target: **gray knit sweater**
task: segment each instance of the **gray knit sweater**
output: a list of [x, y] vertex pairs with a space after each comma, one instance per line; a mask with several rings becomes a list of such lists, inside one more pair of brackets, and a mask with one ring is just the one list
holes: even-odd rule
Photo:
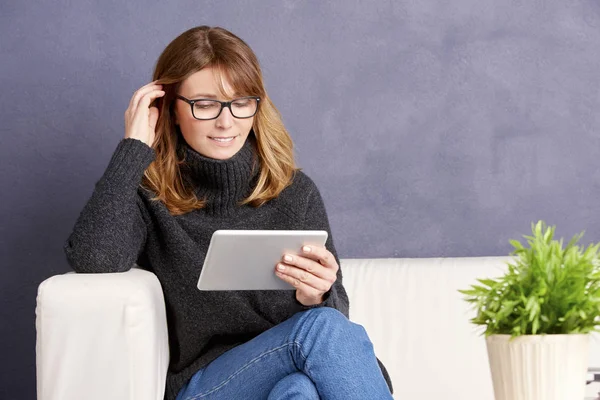
[[[247, 341], [289, 318], [295, 313], [314, 307], [326, 306], [336, 308], [348, 317], [349, 304], [340, 269], [336, 283], [326, 295], [323, 303], [307, 308], [296, 300], [294, 291], [247, 291], [211, 292], [199, 291], [196, 285], [212, 234], [217, 229], [326, 230], [330, 235], [325, 245], [339, 261], [334, 246], [323, 201], [313, 181], [301, 172], [297, 172], [292, 183], [275, 199], [258, 208], [237, 204], [251, 192], [259, 171], [254, 139], [252, 133], [241, 150], [229, 160], [214, 160], [202, 156], [181, 140], [178, 150], [186, 161], [181, 171], [183, 179], [194, 188], [198, 197], [207, 199], [207, 207], [178, 216], [172, 216], [163, 202], [150, 200], [155, 194], [141, 185], [143, 174], [155, 157], [155, 151], [143, 142], [133, 139], [123, 139], [118, 145], [103, 176], [96, 184], [94, 192], [82, 211], [64, 247], [68, 262], [75, 271], [81, 273], [107, 273], [128, 271], [135, 263], [157, 275], [164, 293], [169, 333], [170, 362], [164, 399], [173, 400], [180, 389], [194, 373], [228, 350]], [[385, 368], [380, 366], [391, 390], [391, 383]]]

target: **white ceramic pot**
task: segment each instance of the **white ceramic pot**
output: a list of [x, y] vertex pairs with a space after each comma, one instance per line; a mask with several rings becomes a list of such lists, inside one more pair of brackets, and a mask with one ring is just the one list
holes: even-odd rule
[[526, 335], [510, 340], [510, 335], [491, 335], [486, 340], [494, 390], [496, 400], [584, 400], [587, 371], [589, 358], [589, 335], [573, 334], [571, 335]]

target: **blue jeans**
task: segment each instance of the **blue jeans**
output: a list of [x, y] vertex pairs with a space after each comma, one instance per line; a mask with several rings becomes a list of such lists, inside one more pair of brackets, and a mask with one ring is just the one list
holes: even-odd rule
[[321, 307], [298, 313], [287, 320], [251, 340], [228, 351], [197, 372], [180, 391], [176, 400], [241, 399], [247, 400], [318, 399], [370, 400], [393, 399], [376, 360], [372, 345], [363, 327], [351, 322], [340, 312], [330, 307]]

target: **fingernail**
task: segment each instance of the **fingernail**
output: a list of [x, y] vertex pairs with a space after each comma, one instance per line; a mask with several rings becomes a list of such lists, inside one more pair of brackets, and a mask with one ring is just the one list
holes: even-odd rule
[[285, 255], [284, 258], [284, 259], [286, 262], [290, 262], [294, 259], [289, 255]]
[[311, 248], [307, 246], [304, 246], [303, 249], [304, 252], [309, 253], [311, 250]]
[[277, 267], [278, 270], [283, 271], [285, 270], [285, 266], [281, 265], [280, 263]]

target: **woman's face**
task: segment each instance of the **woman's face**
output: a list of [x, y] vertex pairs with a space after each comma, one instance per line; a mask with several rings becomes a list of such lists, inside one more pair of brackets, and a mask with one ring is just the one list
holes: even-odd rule
[[[176, 122], [179, 126], [183, 136], [189, 146], [202, 155], [209, 158], [223, 160], [231, 158], [242, 148], [253, 125], [254, 117], [242, 119], [235, 118], [228, 107], [224, 107], [217, 119], [208, 120], [198, 120], [194, 118], [190, 105], [183, 100], [176, 100], [175, 111]], [[193, 74], [183, 81], [178, 94], [190, 100], [202, 98], [228, 101], [241, 96], [236, 94], [222, 74], [223, 84], [226, 93], [221, 93], [216, 81], [217, 77], [212, 67], [207, 67]]]

